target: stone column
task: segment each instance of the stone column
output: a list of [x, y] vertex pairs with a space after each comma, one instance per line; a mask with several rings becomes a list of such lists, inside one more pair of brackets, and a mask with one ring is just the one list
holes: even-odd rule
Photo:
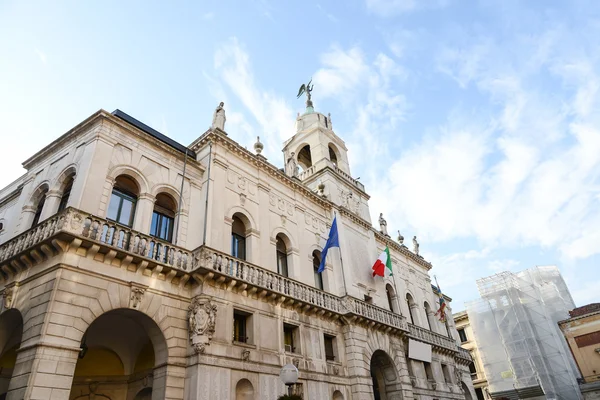
[[148, 193], [142, 193], [138, 198], [136, 208], [132, 229], [133, 229], [144, 234], [149, 234], [151, 225], [152, 215], [154, 207], [155, 197]]
[[35, 216], [36, 208], [36, 207], [28, 205], [22, 208], [22, 218], [18, 233], [15, 233], [15, 236], [31, 228], [31, 225]]
[[153, 379], [152, 400], [180, 400], [184, 398], [185, 367], [171, 364], [168, 364], [155, 368], [153, 372]]
[[62, 194], [60, 191], [54, 190], [50, 190], [46, 195], [45, 202], [41, 213], [39, 223], [45, 220], [56, 213], [58, 209], [61, 200]]
[[68, 400], [80, 348], [42, 344], [38, 344], [19, 349], [17, 354], [17, 358], [7, 395], [7, 400], [37, 399]]

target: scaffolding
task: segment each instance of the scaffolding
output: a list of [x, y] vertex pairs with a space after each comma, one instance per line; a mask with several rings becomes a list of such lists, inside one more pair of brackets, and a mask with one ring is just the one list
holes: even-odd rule
[[467, 303], [467, 312], [481, 358], [488, 383], [488, 391], [492, 398], [524, 399], [536, 397], [550, 399], [582, 399], [577, 382], [578, 372], [565, 340], [560, 331], [557, 322], [568, 318], [568, 311], [576, 307], [557, 267], [537, 267], [517, 273], [505, 272], [477, 280], [477, 284], [481, 299]]

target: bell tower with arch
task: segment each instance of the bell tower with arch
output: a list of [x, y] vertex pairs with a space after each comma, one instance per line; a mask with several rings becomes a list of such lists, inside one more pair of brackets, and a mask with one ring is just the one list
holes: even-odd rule
[[370, 221], [367, 201], [369, 197], [365, 190], [364, 186], [359, 180], [352, 177], [348, 160], [348, 150], [344, 141], [334, 132], [330, 114], [326, 115], [314, 110], [310, 96], [306, 103], [306, 108], [303, 114], [298, 113], [295, 123], [295, 133], [291, 138], [284, 142], [283, 150], [285, 163], [285, 172], [288, 176], [295, 177], [315, 192], [359, 215], [365, 220]]

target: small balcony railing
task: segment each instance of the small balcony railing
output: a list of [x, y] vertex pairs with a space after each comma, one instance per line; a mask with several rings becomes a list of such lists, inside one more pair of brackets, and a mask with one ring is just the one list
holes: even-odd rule
[[458, 351], [458, 347], [453, 339], [439, 334], [427, 329], [408, 323], [409, 333], [412, 338], [450, 350], [454, 351]]

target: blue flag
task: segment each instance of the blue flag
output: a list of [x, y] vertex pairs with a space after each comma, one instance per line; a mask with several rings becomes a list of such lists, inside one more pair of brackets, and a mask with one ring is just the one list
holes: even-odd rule
[[328, 250], [333, 247], [340, 247], [339, 244], [338, 232], [337, 228], [336, 217], [334, 217], [327, 241], [321, 255], [321, 260], [319, 268], [317, 272], [322, 273], [325, 268], [326, 258]]

